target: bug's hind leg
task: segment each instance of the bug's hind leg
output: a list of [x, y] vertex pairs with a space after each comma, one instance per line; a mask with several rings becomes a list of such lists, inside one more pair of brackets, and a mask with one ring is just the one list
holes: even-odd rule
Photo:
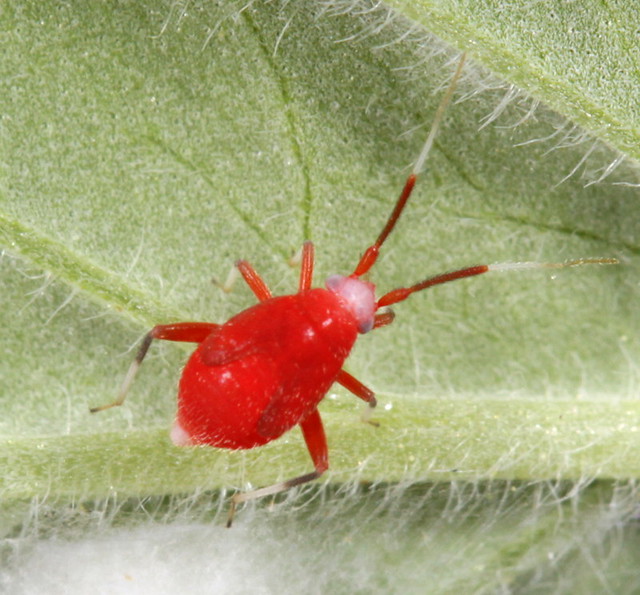
[[150, 332], [146, 334], [140, 345], [135, 358], [130, 367], [118, 393], [116, 400], [108, 404], [96, 407], [90, 409], [91, 413], [95, 413], [115, 406], [119, 406], [123, 403], [140, 366], [146, 355], [151, 344], [154, 339], [167, 340], [171, 341], [200, 343], [216, 329], [220, 326], [214, 323], [196, 322], [183, 322], [174, 324], [160, 325], [155, 326]]
[[328, 457], [328, 447], [322, 421], [319, 413], [316, 408], [312, 413], [303, 420], [300, 424], [306, 444], [315, 467], [314, 471], [273, 485], [246, 492], [237, 493], [232, 497], [227, 522], [227, 527], [231, 527], [237, 506], [240, 503], [270, 495], [274, 495], [319, 478], [329, 468]]
[[337, 382], [356, 396], [365, 401], [368, 405], [363, 412], [361, 421], [376, 426], [380, 425], [376, 422], [371, 420], [372, 415], [377, 403], [374, 392], [350, 374], [341, 369], [336, 379]]

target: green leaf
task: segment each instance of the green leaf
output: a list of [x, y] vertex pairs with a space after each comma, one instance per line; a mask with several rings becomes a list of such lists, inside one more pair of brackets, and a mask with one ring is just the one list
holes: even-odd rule
[[[298, 272], [286, 263], [306, 238], [317, 244], [316, 282], [334, 272], [349, 273], [382, 226], [426, 136], [443, 88], [455, 67], [455, 52], [428, 38], [423, 25], [471, 54], [463, 79], [412, 201], [371, 276], [383, 291], [451, 269], [484, 262], [618, 257], [622, 266], [489, 275], [436, 288], [397, 306], [394, 325], [361, 338], [346, 367], [379, 395], [378, 430], [359, 423], [360, 402], [339, 390], [321, 406], [329, 440], [333, 482], [459, 482], [630, 479], [638, 476], [640, 404], [636, 398], [639, 355], [637, 169], [620, 157], [638, 158], [636, 43], [628, 7], [610, 7], [609, 19], [596, 28], [600, 7], [520, 3], [501, 8], [490, 3], [396, 3], [406, 17], [334, 4], [295, 3], [213, 4], [12, 2], [2, 8], [0, 221], [3, 349], [1, 364], [0, 485], [8, 533], [17, 502], [48, 497], [53, 502], [189, 493], [202, 489], [267, 484], [311, 469], [299, 432], [249, 453], [171, 447], [167, 435], [175, 406], [175, 386], [188, 349], [171, 344], [154, 344], [124, 407], [91, 417], [88, 407], [112, 401], [133, 354], [131, 348], [152, 324], [180, 320], [223, 321], [255, 301], [245, 286], [224, 295], [210, 280], [224, 278], [236, 258], [248, 258], [277, 295], [295, 290]], [[518, 553], [535, 537], [517, 532]], [[554, 540], [545, 524], [539, 544]], [[533, 94], [514, 92], [512, 84]]]
[[592, 134], [604, 140], [633, 159], [639, 159], [640, 112], [635, 97], [639, 73], [640, 49], [636, 42], [638, 33], [637, 6], [620, 0], [604, 4], [593, 1], [581, 2], [579, 7], [566, 3], [533, 3], [521, 0], [502, 2], [491, 0], [421, 1], [391, 0], [389, 4], [457, 47], [469, 48], [475, 58], [501, 77], [544, 102]]

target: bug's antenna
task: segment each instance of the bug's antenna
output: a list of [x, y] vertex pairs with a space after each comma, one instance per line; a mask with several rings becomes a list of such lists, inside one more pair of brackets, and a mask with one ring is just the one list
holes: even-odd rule
[[392, 305], [405, 300], [412, 294], [437, 285], [494, 271], [501, 272], [531, 269], [556, 269], [596, 264], [602, 265], [619, 264], [618, 258], [584, 258], [571, 260], [559, 263], [541, 262], [513, 262], [484, 265], [477, 265], [438, 275], [424, 280], [409, 287], [396, 288], [380, 297], [376, 303], [376, 309]]
[[432, 125], [431, 129], [420, 154], [412, 170], [412, 174], [416, 176], [420, 174], [423, 168], [445, 113], [454, 93], [466, 59], [466, 53], [463, 53], [461, 57], [453, 77], [437, 109]]
[[447, 107], [451, 100], [461, 74], [467, 54], [463, 53], [459, 61], [457, 68], [449, 85], [438, 107], [428, 136], [420, 154], [408, 178], [391, 214], [388, 219], [383, 229], [373, 245], [366, 250], [351, 276], [358, 277], [368, 272], [376, 262], [381, 247], [394, 228], [403, 211], [415, 185], [418, 176], [422, 170], [432, 146]]

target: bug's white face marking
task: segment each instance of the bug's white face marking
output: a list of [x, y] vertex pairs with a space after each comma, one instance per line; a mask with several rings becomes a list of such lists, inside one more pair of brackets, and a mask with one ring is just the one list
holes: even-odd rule
[[339, 275], [332, 275], [326, 281], [326, 285], [327, 289], [340, 296], [344, 301], [357, 320], [359, 332], [364, 334], [372, 330], [374, 323], [374, 315], [376, 310], [375, 287], [373, 284], [356, 278]]

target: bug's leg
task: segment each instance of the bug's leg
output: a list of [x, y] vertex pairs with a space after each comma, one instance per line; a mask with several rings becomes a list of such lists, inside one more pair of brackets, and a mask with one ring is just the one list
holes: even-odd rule
[[240, 275], [240, 274], [235, 264], [229, 268], [230, 269], [226, 279], [223, 283], [219, 281], [215, 276], [212, 279], [213, 284], [220, 288], [220, 289], [226, 293], [230, 293], [234, 286]]
[[386, 326], [392, 323], [395, 318], [395, 314], [392, 310], [388, 310], [388, 311], [377, 314], [374, 317], [374, 322], [373, 329], [382, 328], [380, 327]]
[[[313, 243], [309, 241], [305, 241], [301, 249], [300, 256], [301, 267], [298, 292], [302, 292], [311, 289], [313, 277], [314, 261], [314, 247]], [[297, 254], [291, 262], [295, 262], [299, 259]]]
[[156, 339], [183, 342], [189, 342], [200, 343], [216, 329], [220, 326], [214, 323], [194, 322], [183, 322], [174, 324], [160, 325], [155, 326], [150, 332], [146, 334], [140, 345], [136, 356], [129, 369], [121, 386], [116, 400], [108, 404], [91, 408], [89, 412], [94, 413], [116, 406], [120, 406], [124, 401], [128, 391], [153, 340]]
[[238, 260], [231, 269], [224, 283], [221, 283], [215, 280], [212, 281], [226, 293], [229, 293], [240, 275], [243, 277], [247, 284], [259, 301], [263, 301], [272, 297], [272, 295], [267, 285], [254, 268], [245, 260]]
[[363, 411], [362, 420], [364, 422], [376, 426], [380, 425], [370, 419], [377, 404], [374, 392], [344, 370], [340, 370], [336, 379], [337, 382], [353, 394], [367, 403], [368, 407]]
[[236, 494], [232, 497], [227, 522], [227, 527], [231, 527], [237, 506], [240, 503], [270, 495], [274, 495], [292, 488], [314, 480], [320, 477], [329, 468], [328, 457], [328, 450], [325, 433], [319, 412], [316, 408], [311, 414], [300, 423], [304, 438], [315, 468], [314, 471], [270, 486]]
[[260, 301], [264, 301], [272, 297], [271, 292], [265, 282], [253, 267], [245, 260], [238, 260], [235, 265], [249, 287], [258, 299]]

